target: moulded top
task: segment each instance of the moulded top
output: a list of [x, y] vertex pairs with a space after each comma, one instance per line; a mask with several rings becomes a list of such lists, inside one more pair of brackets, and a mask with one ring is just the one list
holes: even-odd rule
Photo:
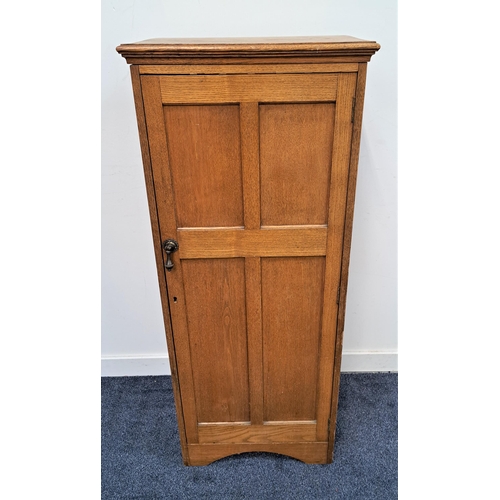
[[344, 35], [332, 36], [276, 37], [234, 38], [158, 38], [120, 45], [116, 50], [131, 63], [138, 61], [142, 64], [147, 63], [147, 59], [151, 59], [151, 64], [157, 64], [157, 59], [174, 58], [184, 58], [243, 57], [277, 57], [286, 56], [290, 57], [331, 56], [355, 56], [369, 58], [381, 47], [378, 43]]

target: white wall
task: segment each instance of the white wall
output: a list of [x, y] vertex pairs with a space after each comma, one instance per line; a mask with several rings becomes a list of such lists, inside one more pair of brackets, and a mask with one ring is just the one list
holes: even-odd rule
[[320, 0], [286, 1], [185, 0], [181, 2], [154, 0], [102, 0], [102, 375], [129, 375], [169, 373], [142, 165], [128, 64], [114, 51], [118, 44], [158, 37], [275, 36], [345, 34], [381, 43], [381, 49], [369, 62], [360, 156], [344, 340], [343, 371], [397, 370], [397, 181], [397, 1], [393, 0], [324, 1]]

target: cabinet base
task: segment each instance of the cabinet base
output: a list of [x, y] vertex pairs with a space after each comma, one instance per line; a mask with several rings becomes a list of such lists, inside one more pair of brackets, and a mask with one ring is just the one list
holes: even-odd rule
[[326, 464], [332, 462], [332, 457], [328, 455], [328, 442], [300, 442], [298, 443], [242, 443], [220, 444], [192, 444], [187, 446], [187, 451], [188, 457], [185, 457], [185, 464], [195, 466], [207, 465], [222, 458], [235, 454], [250, 452], [265, 452], [281, 454], [297, 459], [305, 463], [312, 464]]

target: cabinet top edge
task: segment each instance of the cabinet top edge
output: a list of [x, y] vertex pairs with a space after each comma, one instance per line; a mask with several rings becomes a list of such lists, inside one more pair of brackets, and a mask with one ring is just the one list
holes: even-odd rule
[[154, 64], [154, 59], [169, 57], [225, 57], [244, 56], [259, 57], [282, 56], [315, 56], [356, 55], [371, 56], [381, 47], [377, 42], [364, 40], [349, 36], [340, 35], [336, 36], [271, 37], [239, 38], [156, 38], [133, 43], [121, 44], [115, 49], [132, 64], [135, 57], [150, 58]]

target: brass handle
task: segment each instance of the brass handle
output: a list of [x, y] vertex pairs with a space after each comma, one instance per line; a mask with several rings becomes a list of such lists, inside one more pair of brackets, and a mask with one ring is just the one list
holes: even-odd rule
[[165, 267], [169, 272], [173, 269], [174, 265], [171, 259], [171, 254], [178, 250], [179, 248], [178, 242], [172, 239], [167, 239], [162, 243], [163, 249], [167, 255], [167, 261], [165, 265]]

